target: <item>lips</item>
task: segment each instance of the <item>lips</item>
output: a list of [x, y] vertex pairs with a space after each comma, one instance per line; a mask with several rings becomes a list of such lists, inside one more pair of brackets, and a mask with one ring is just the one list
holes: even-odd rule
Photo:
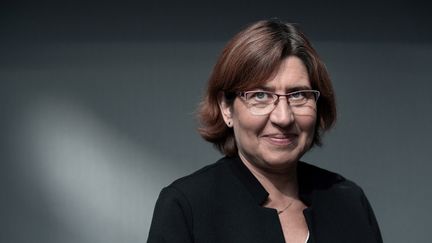
[[298, 135], [296, 134], [291, 133], [287, 134], [281, 133], [272, 133], [270, 134], [266, 134], [262, 136], [263, 139], [269, 143], [273, 145], [280, 146], [287, 146], [296, 144], [298, 137]]

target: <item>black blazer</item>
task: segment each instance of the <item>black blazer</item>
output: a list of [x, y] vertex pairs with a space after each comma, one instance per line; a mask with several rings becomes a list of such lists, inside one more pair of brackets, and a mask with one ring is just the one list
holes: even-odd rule
[[[266, 208], [262, 206], [268, 196], [267, 192], [238, 157], [231, 158], [225, 157], [214, 164], [207, 166], [192, 174], [176, 181], [162, 190], [156, 204], [147, 243], [265, 243], [285, 243], [278, 215], [275, 209]], [[369, 243], [382, 242], [380, 231], [372, 209], [362, 190], [352, 182], [339, 175], [299, 161], [298, 168], [299, 194], [301, 200], [309, 207], [303, 210], [310, 234], [308, 243]]]

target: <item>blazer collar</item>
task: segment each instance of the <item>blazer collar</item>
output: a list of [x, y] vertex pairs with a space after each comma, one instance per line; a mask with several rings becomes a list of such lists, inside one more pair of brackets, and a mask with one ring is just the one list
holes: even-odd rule
[[232, 170], [235, 175], [243, 184], [252, 196], [257, 204], [262, 205], [267, 199], [269, 194], [260, 183], [256, 178], [244, 164], [238, 156], [234, 157], [227, 158], [231, 160], [230, 166]]
[[[267, 199], [269, 194], [260, 183], [256, 178], [244, 164], [238, 156], [234, 157], [225, 158], [231, 161], [230, 165], [231, 169], [235, 175], [242, 183], [252, 196], [257, 204], [262, 205]], [[311, 175], [311, 170], [313, 170], [313, 166], [303, 162], [298, 162], [297, 169], [298, 176], [297, 174], [299, 189], [299, 197], [309, 208], [312, 204], [312, 196], [314, 189], [314, 181], [311, 177], [313, 173]]]

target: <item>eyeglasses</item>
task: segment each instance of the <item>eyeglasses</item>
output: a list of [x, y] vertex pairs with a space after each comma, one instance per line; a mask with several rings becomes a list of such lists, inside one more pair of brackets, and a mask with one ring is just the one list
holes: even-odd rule
[[254, 115], [266, 115], [272, 112], [275, 108], [279, 101], [279, 98], [282, 96], [286, 97], [288, 103], [293, 113], [297, 115], [306, 115], [316, 111], [315, 107], [320, 94], [320, 92], [316, 90], [301, 90], [292, 92], [285, 94], [277, 94], [272, 92], [257, 90], [259, 91], [251, 91], [239, 92], [238, 95], [245, 101], [250, 112]]

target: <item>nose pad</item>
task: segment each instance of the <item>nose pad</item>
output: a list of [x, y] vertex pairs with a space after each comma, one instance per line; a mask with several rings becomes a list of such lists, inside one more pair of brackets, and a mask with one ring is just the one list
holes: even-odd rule
[[[281, 126], [285, 126], [288, 125], [294, 121], [294, 114], [292, 110], [286, 97], [281, 96], [275, 104], [275, 108], [274, 109], [271, 113], [270, 115], [270, 119], [272, 122]], [[282, 98], [286, 100], [281, 100]]]

